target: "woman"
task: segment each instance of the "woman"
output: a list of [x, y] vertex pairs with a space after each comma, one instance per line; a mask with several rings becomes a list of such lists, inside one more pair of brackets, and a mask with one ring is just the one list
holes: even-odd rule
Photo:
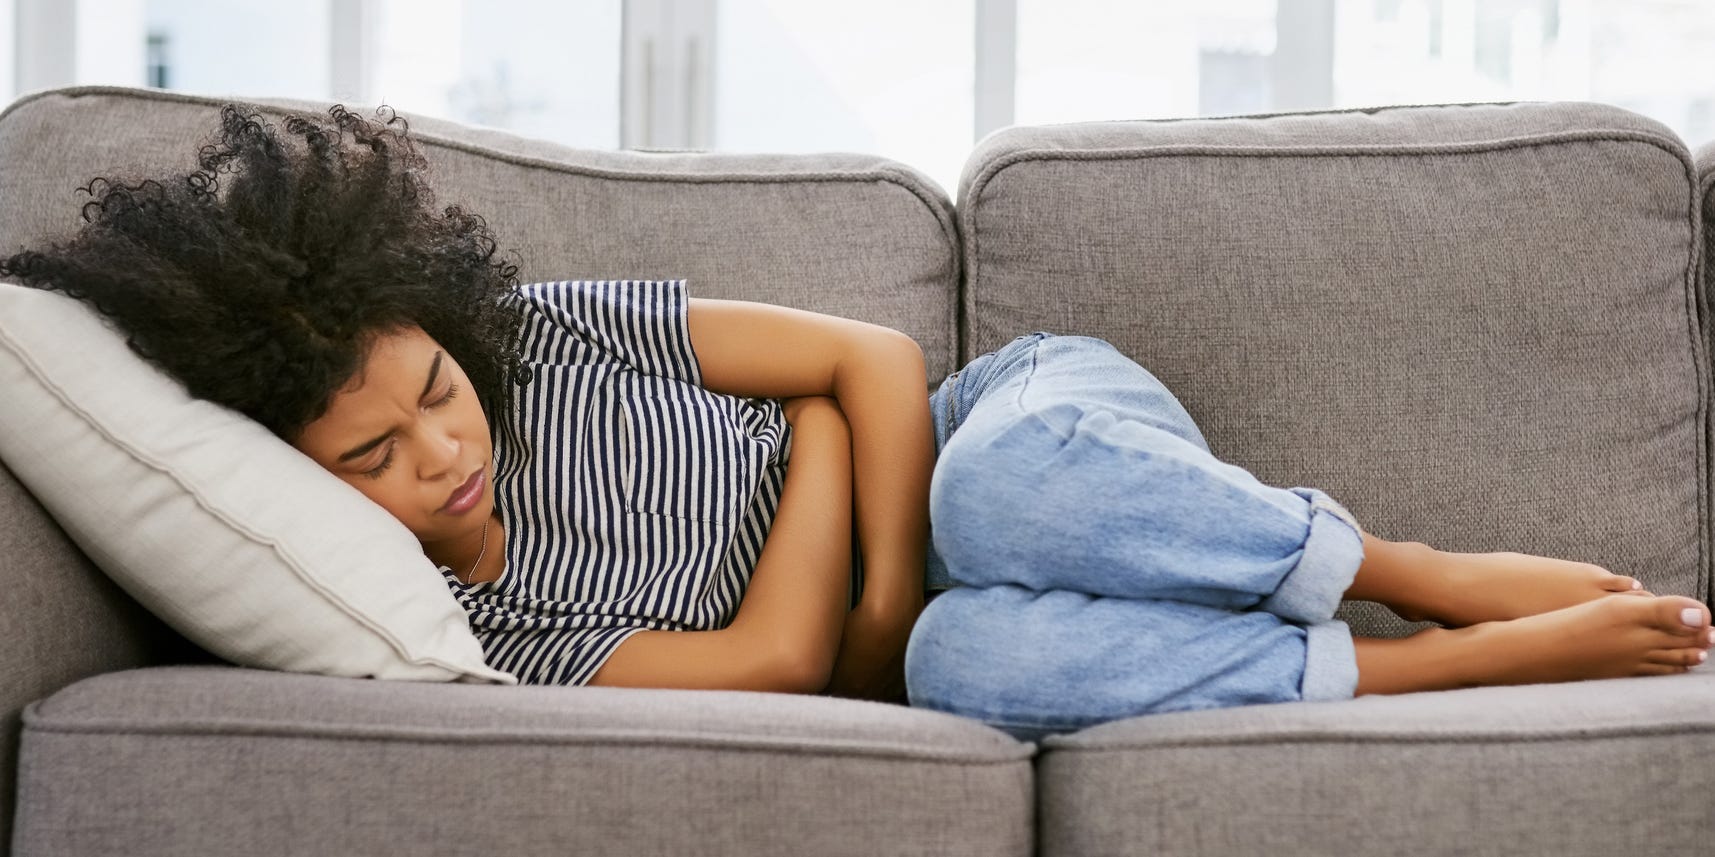
[[[1365, 534], [1344, 508], [1316, 488], [1274, 488], [1213, 457], [1192, 419], [1155, 377], [1097, 338], [1031, 333], [969, 363], [922, 400], [923, 355], [910, 338], [882, 327], [778, 306], [687, 297], [682, 282], [519, 284], [482, 219], [452, 207], [436, 213], [423, 162], [396, 116], [376, 124], [335, 106], [326, 117], [289, 115], [282, 135], [258, 115], [229, 104], [196, 172], [132, 184], [95, 179], [82, 230], [67, 241], [0, 260], [0, 274], [86, 300], [126, 331], [133, 348], [201, 396], [250, 416], [394, 515], [416, 536], [466, 610], [490, 664], [534, 683], [774, 690], [900, 701], [974, 717], [1026, 739], [1144, 713], [1454, 687], [1677, 673], [1703, 661], [1714, 636], [1707, 607], [1692, 598], [1651, 595], [1635, 581], [1590, 564], [1512, 553], [1457, 554]], [[1378, 601], [1408, 619], [1446, 624], [1400, 639], [1355, 638], [1332, 615], [1342, 597]], [[862, 598], [850, 601], [855, 546], [863, 575]]]

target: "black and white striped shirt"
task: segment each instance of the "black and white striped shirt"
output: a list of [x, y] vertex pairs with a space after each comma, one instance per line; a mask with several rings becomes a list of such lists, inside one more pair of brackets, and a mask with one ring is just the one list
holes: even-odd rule
[[506, 530], [506, 570], [497, 581], [463, 585], [449, 568], [441, 568], [484, 650], [488, 665], [515, 674], [522, 684], [585, 685], [621, 642], [642, 629], [715, 630], [731, 624], [777, 509], [790, 445], [790, 429], [778, 400], [733, 397], [704, 389], [689, 335], [684, 281], [542, 282], [518, 287], [527, 307], [523, 341], [524, 370], [511, 417], [494, 421], [496, 505]]

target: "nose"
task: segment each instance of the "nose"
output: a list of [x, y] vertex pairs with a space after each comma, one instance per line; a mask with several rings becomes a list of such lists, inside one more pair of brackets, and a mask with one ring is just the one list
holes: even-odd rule
[[424, 448], [420, 459], [423, 471], [422, 476], [426, 479], [433, 479], [444, 474], [458, 463], [461, 444], [458, 438], [452, 433], [444, 429], [437, 428], [426, 432], [424, 436]]

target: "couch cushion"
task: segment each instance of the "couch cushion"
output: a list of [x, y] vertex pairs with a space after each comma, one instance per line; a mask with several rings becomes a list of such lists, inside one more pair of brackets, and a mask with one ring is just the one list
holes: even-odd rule
[[1709, 796], [1715, 792], [1715, 668], [1707, 665], [1679, 675], [1379, 696], [1329, 703], [1291, 703], [1133, 718], [1044, 739], [1038, 769], [1042, 855], [1049, 857], [1126, 853], [1179, 857], [1210, 857], [1518, 853], [1571, 857], [1707, 853], [1715, 834]]
[[[1591, 562], [1642, 579], [1653, 592], [1711, 597], [1706, 437], [1708, 422], [1707, 318], [1694, 290], [1696, 210], [1690, 156], [1670, 130], [1641, 116], [1602, 105], [1563, 103], [1418, 107], [1223, 119], [1089, 123], [1005, 130], [987, 138], [971, 156], [960, 187], [965, 266], [966, 358], [1034, 329], [1101, 336], [1154, 372], [1179, 396], [1219, 458], [1245, 467], [1269, 485], [1321, 487], [1377, 536], [1458, 551], [1519, 551]], [[1393, 636], [1417, 629], [1376, 605], [1350, 601], [1339, 614], [1359, 633]]]
[[[715, 154], [585, 150], [416, 114], [401, 110], [428, 163], [437, 201], [480, 214], [497, 233], [501, 255], [517, 249], [520, 282], [578, 279], [687, 279], [692, 296], [764, 301], [883, 324], [909, 333], [924, 349], [930, 379], [944, 376], [953, 361], [957, 262], [951, 204], [936, 184], [911, 167], [881, 157], [850, 154]], [[46, 91], [25, 96], [0, 113], [0, 163], [29, 166], [0, 171], [0, 246], [14, 247], [43, 235], [75, 228], [83, 197], [73, 192], [95, 175], [170, 167], [194, 169], [197, 145], [213, 128], [223, 98], [134, 88], [91, 86]], [[324, 112], [332, 102], [272, 98], [243, 100], [263, 106]], [[375, 106], [349, 105], [368, 116]]]
[[514, 853], [539, 854], [1032, 854], [1034, 744], [1021, 743], [974, 720], [882, 703], [768, 693], [385, 682], [214, 666], [173, 666], [116, 672], [80, 681], [25, 709], [19, 776], [18, 854], [175, 855], [275, 851], [326, 854]]

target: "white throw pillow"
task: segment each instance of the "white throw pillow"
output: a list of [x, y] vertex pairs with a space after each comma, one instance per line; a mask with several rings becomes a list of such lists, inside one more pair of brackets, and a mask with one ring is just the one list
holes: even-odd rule
[[96, 564], [142, 605], [201, 647], [234, 663], [251, 667], [351, 677], [517, 685], [515, 675], [490, 668], [444, 578], [401, 522], [256, 423], [231, 410], [188, 396], [183, 386], [137, 356], [105, 319], [82, 303], [62, 295], [0, 282], [0, 457]]

